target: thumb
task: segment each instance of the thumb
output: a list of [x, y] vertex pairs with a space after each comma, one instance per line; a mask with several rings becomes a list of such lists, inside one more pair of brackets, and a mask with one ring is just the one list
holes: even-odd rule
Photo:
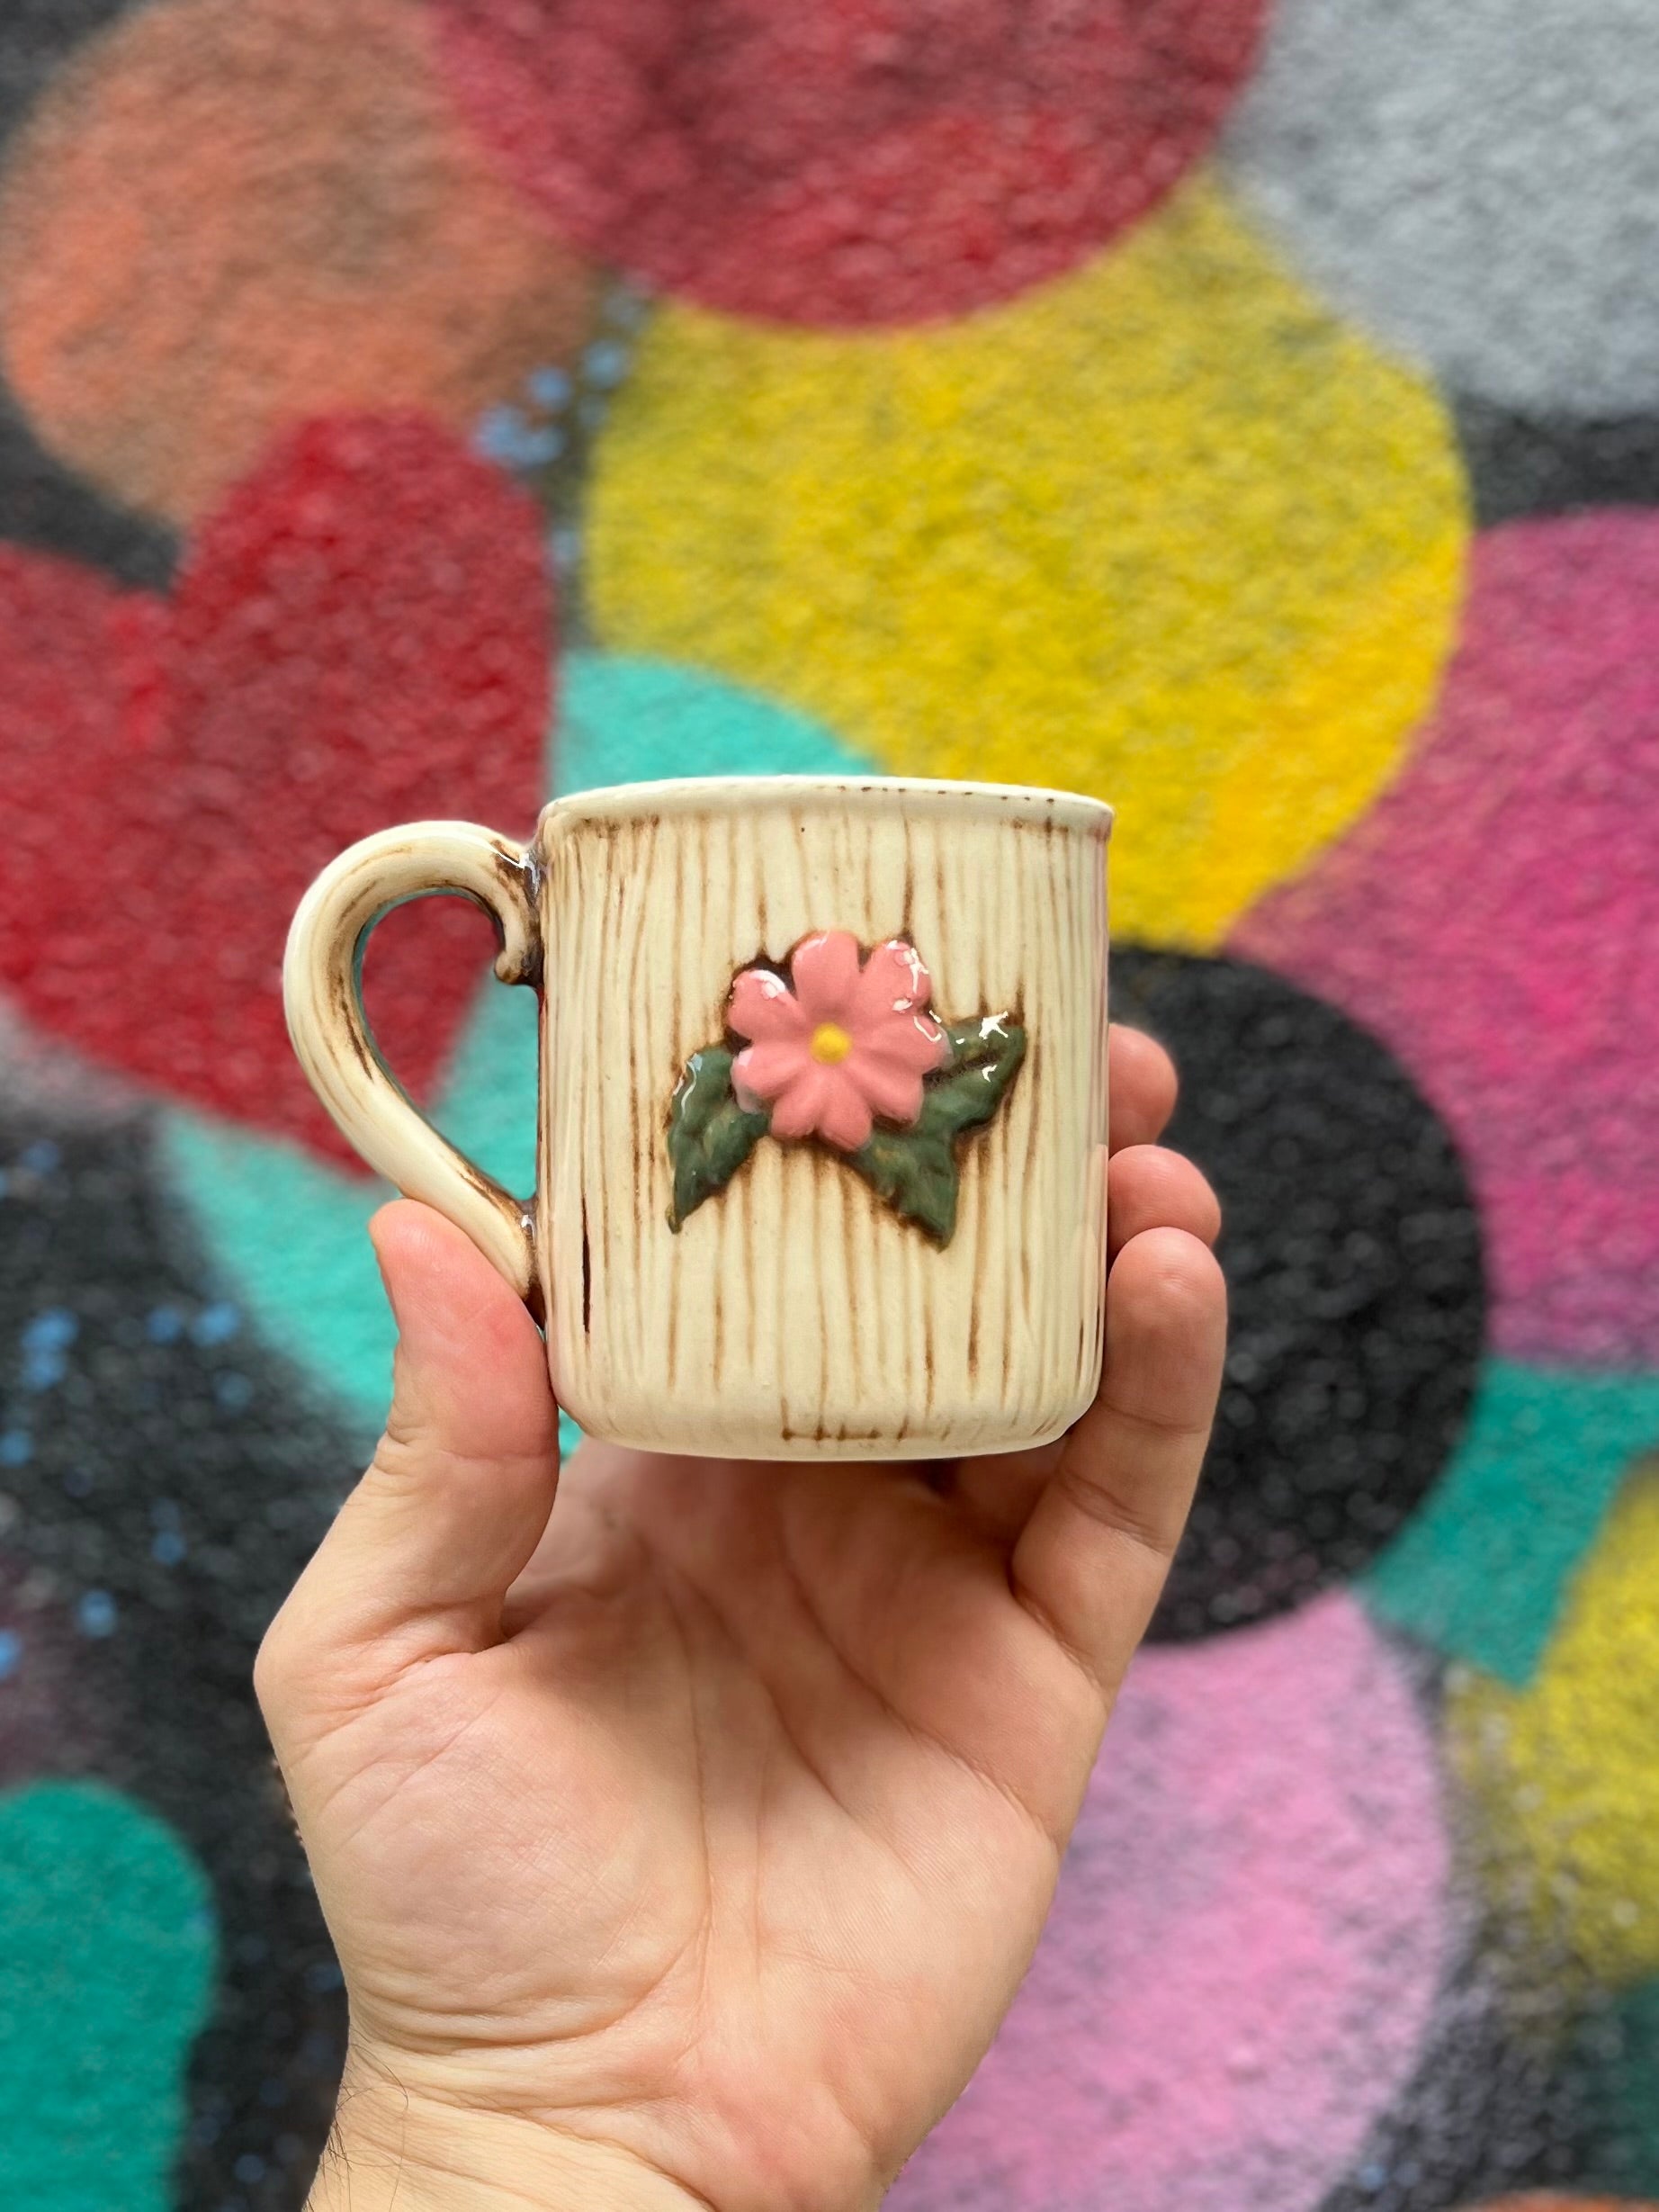
[[502, 1599], [535, 1550], [552, 1511], [558, 1474], [557, 1416], [540, 1335], [519, 1299], [465, 1235], [429, 1208], [400, 1200], [377, 1214], [370, 1229], [399, 1330], [392, 1407], [373, 1459], [274, 1624], [261, 1655], [261, 1695], [277, 1674], [321, 1680], [327, 1661], [372, 1651], [376, 1674], [447, 1650], [482, 1649], [498, 1638]]

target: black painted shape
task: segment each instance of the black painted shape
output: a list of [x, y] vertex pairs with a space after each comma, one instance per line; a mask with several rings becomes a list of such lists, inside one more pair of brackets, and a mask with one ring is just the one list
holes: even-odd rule
[[1147, 1029], [1169, 1046], [1181, 1072], [1182, 1095], [1167, 1140], [1196, 1159], [1215, 1182], [1225, 1213], [1220, 1251], [1233, 1300], [1229, 1354], [1217, 1425], [1190, 1523], [1152, 1630], [1157, 1639], [1187, 1640], [1277, 1614], [1363, 1569], [1404, 1521], [1440, 1470], [1466, 1419], [1483, 1339], [1484, 1303], [1479, 1227], [1464, 1170], [1444, 1127], [1385, 1047], [1335, 1010], [1268, 972], [1234, 960], [1113, 948], [1113, 1018]]
[[[251, 1664], [263, 1629], [319, 1535], [354, 1470], [349, 1440], [224, 1306], [166, 1213], [141, 1126], [77, 1135], [12, 1117], [0, 1121], [0, 1429], [31, 1436], [27, 1462], [0, 1466], [0, 1488], [10, 1498], [3, 1542], [21, 1569], [0, 1596], [23, 1649], [7, 1694], [26, 1690], [38, 1654], [49, 1705], [13, 1743], [8, 1785], [46, 1773], [95, 1776], [154, 1808], [188, 1841], [214, 1883], [222, 1949], [218, 2002], [191, 2064], [192, 2129], [177, 2183], [182, 2212], [297, 2212], [328, 2125], [343, 2046], [344, 2005], [327, 1940], [251, 1692]], [[58, 1381], [24, 1388], [22, 1331], [57, 1308], [80, 1325]], [[89, 1637], [76, 1608], [89, 1590], [113, 1599], [113, 1632]]]
[[[1444, 1911], [1445, 1966], [1409, 2082], [1371, 2127], [1347, 2175], [1329, 2191], [1318, 2212], [1460, 2212], [1534, 2190], [1575, 2190], [1584, 2180], [1594, 2116], [1572, 2051], [1581, 2028], [1581, 1980], [1563, 1960], [1541, 1962], [1536, 1932], [1494, 1912], [1468, 1870], [1479, 1862], [1480, 1830], [1473, 1810], [1453, 1794], [1447, 1803], [1456, 1872]], [[1397, 1663], [1411, 1684], [1429, 1736], [1443, 1740], [1444, 1664], [1417, 1640], [1384, 1630]]]
[[1488, 1925], [1447, 1977], [1423, 2038], [1421, 2055], [1406, 2090], [1370, 2133], [1349, 2175], [1324, 2199], [1319, 2212], [1455, 2212], [1532, 2192], [1573, 2190], [1584, 2180], [1592, 2116], [1579, 2074], [1568, 2060], [1574, 2025], [1565, 2014], [1565, 1986], [1528, 1998], [1514, 1987], [1501, 1950], [1502, 1933]]
[[1659, 504], [1659, 413], [1589, 421], [1527, 418], [1481, 399], [1459, 398], [1454, 401], [1455, 418], [1471, 486], [1476, 522], [1483, 527], [1529, 516], [1554, 515], [1579, 508]]
[[[0, 538], [75, 559], [102, 569], [128, 585], [166, 589], [178, 558], [178, 538], [169, 527], [110, 500], [76, 472], [53, 457], [39, 442], [16, 397], [0, 384]], [[4, 143], [26, 117], [56, 71], [87, 40], [127, 11], [135, 0], [0, 0], [0, 162], [4, 161]]]
[[114, 503], [45, 450], [25, 418], [14, 396], [0, 382], [0, 538], [99, 568], [125, 585], [165, 591], [171, 582], [179, 559], [180, 539], [169, 526]]

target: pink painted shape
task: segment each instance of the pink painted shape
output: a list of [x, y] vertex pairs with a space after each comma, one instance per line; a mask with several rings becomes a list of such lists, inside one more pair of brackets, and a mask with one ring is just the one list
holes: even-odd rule
[[1497, 1344], [1513, 1355], [1625, 1365], [1659, 1357], [1659, 514], [1622, 510], [1507, 525], [1476, 544], [1462, 643], [1415, 760], [1378, 806], [1307, 877], [1266, 900], [1238, 927], [1230, 948], [1317, 991], [1388, 1041], [1448, 1121], [1472, 1169], [1487, 1234]]
[[1309, 2212], [1348, 2167], [1414, 2067], [1450, 1942], [1446, 1906], [1449, 1857], [1432, 1745], [1403, 1675], [1351, 1597], [1337, 1592], [1275, 1623], [1197, 1646], [1150, 1648], [1137, 1659], [1107, 1737], [1036, 1962], [994, 2046], [963, 2098], [911, 2162], [887, 2202], [893, 2212]]

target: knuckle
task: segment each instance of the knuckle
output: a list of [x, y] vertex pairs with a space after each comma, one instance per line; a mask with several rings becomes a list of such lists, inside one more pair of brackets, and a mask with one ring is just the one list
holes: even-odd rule
[[368, 1481], [395, 1492], [417, 1483], [432, 1459], [435, 1441], [429, 1427], [418, 1416], [393, 1407], [389, 1415], [385, 1429], [376, 1445], [366, 1476]]
[[1074, 1467], [1063, 1469], [1059, 1478], [1069, 1503], [1088, 1518], [1167, 1563], [1174, 1550], [1173, 1541], [1164, 1521], [1137, 1509], [1093, 1470]]

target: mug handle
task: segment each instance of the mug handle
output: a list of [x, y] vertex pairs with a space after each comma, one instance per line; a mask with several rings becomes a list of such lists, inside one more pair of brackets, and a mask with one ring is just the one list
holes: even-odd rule
[[481, 826], [456, 820], [409, 823], [372, 835], [343, 851], [311, 884], [294, 915], [284, 954], [283, 989], [288, 1030], [300, 1064], [325, 1107], [360, 1156], [406, 1195], [435, 1208], [473, 1240], [541, 1320], [543, 1297], [535, 1261], [534, 1212], [449, 1144], [412, 1102], [381, 1057], [365, 1020], [361, 995], [362, 962], [370, 931], [393, 906], [420, 895], [451, 892], [469, 897], [493, 918], [502, 941], [494, 969], [501, 981], [541, 987], [542, 960], [535, 861], [522, 845]]

